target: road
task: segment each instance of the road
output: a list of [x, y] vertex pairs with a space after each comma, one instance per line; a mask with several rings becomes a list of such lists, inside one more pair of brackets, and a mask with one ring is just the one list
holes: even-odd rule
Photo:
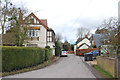
[[95, 77], [85, 64], [83, 63], [79, 56], [77, 56], [73, 54], [69, 54], [68, 57], [62, 57], [57, 61], [51, 65], [41, 69], [28, 72], [18, 74], [10, 76], [4, 77], [7, 78], [95, 78]]

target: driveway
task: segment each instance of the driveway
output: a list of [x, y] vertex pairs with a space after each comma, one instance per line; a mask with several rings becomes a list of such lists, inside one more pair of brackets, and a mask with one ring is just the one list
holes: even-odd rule
[[95, 78], [95, 77], [85, 64], [83, 63], [80, 57], [73, 54], [69, 54], [68, 57], [62, 57], [57, 61], [51, 65], [41, 69], [28, 72], [18, 74], [10, 76], [4, 77], [7, 78]]

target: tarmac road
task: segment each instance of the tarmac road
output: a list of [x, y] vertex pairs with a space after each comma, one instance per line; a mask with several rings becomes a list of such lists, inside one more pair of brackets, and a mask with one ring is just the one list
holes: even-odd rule
[[85, 64], [83, 63], [80, 57], [73, 54], [69, 54], [68, 57], [62, 57], [57, 61], [51, 65], [41, 69], [28, 72], [18, 74], [10, 76], [4, 77], [7, 78], [95, 78], [95, 77]]

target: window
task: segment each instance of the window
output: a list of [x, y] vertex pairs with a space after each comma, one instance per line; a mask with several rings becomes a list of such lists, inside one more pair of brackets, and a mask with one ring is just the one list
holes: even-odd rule
[[31, 37], [38, 37], [39, 35], [39, 30], [28, 30], [27, 33], [28, 36]]
[[47, 42], [53, 42], [52, 33], [52, 31], [48, 31], [47, 34]]
[[31, 25], [32, 24], [34, 24], [34, 19], [32, 17], [30, 20]]

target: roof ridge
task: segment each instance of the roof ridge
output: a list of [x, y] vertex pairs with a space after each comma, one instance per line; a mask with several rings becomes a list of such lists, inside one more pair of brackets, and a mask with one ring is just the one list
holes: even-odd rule
[[[25, 19], [25, 20], [28, 19], [29, 16], [33, 15], [40, 23], [41, 24], [47, 29], [50, 28], [42, 22], [33, 12], [32, 13], [28, 15]], [[46, 18], [46, 20], [47, 20], [47, 19]]]

